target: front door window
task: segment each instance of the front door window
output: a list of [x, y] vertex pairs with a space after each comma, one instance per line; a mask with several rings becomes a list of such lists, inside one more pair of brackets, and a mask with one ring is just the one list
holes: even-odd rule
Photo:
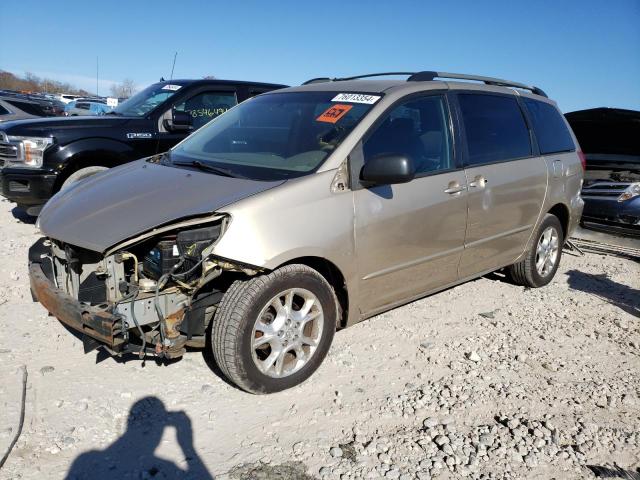
[[376, 156], [387, 154], [394, 154], [406, 156], [412, 160], [416, 168], [416, 175], [454, 168], [451, 152], [451, 140], [446, 105], [442, 96], [429, 96], [411, 100], [392, 109], [373, 133], [368, 137], [363, 146], [364, 150], [365, 161]]
[[237, 100], [235, 92], [202, 92], [175, 106], [175, 110], [186, 112], [191, 116], [194, 129], [198, 129], [207, 123], [225, 112], [237, 104]]

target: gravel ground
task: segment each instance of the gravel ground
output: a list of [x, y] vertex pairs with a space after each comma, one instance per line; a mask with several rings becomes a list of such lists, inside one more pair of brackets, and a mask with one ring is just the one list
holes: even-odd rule
[[13, 217], [13, 203], [0, 203], [0, 321], [0, 454], [4, 453], [18, 426], [23, 364], [29, 371], [24, 430], [1, 473], [0, 478], [196, 478], [265, 479], [368, 478], [417, 479], [440, 478], [576, 479], [601, 477], [640, 478], [640, 262], [590, 253], [582, 257], [565, 254], [555, 280], [544, 289], [530, 290], [514, 286], [495, 273], [386, 313], [338, 333], [326, 361], [311, 379], [298, 388], [268, 396], [253, 396], [235, 389], [213, 372], [211, 355], [190, 351], [181, 361], [165, 364], [128, 358], [119, 360], [94, 352], [84, 355], [81, 341], [30, 299], [25, 254], [37, 236], [34, 227]]

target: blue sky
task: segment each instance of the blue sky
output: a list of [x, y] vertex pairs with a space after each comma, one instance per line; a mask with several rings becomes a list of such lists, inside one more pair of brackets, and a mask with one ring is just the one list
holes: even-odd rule
[[217, 77], [277, 82], [293, 85], [316, 76], [342, 76], [380, 71], [410, 70], [438, 70], [494, 76], [539, 85], [567, 111], [598, 106], [640, 109], [640, 0], [536, 0], [529, 2], [497, 1], [409, 1], [405, 0], [354, 2], [328, 0], [266, 2], [246, 0], [232, 2], [177, 0], [88, 2], [72, 0], [3, 0], [0, 5], [0, 68], [20, 74], [26, 71], [71, 83], [95, 92], [96, 55], [100, 64], [100, 94], [107, 94], [110, 82], [130, 78], [142, 87], [169, 75], [174, 52], [178, 52], [174, 77], [191, 78], [213, 75]]

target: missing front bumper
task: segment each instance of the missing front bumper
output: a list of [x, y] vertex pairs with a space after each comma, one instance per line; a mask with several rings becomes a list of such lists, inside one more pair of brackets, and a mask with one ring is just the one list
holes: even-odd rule
[[82, 304], [55, 286], [51, 280], [46, 276], [40, 263], [32, 262], [29, 266], [30, 285], [33, 296], [38, 301], [55, 317], [70, 328], [99, 342], [115, 352], [121, 352], [126, 344], [124, 336], [123, 320], [118, 316], [114, 315], [108, 311]]

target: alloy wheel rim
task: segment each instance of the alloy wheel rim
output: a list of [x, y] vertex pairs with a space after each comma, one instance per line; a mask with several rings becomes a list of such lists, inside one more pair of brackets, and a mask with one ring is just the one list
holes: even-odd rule
[[324, 317], [322, 307], [316, 295], [306, 289], [298, 288], [291, 288], [276, 295], [263, 307], [255, 322], [252, 333], [251, 342], [252, 357], [255, 364], [262, 374], [275, 378], [284, 378], [297, 372], [306, 365], [314, 355], [321, 339], [324, 325]]
[[545, 277], [552, 271], [556, 264], [559, 251], [559, 236], [557, 230], [553, 227], [549, 225], [543, 232], [538, 242], [536, 250], [536, 270], [540, 276]]

